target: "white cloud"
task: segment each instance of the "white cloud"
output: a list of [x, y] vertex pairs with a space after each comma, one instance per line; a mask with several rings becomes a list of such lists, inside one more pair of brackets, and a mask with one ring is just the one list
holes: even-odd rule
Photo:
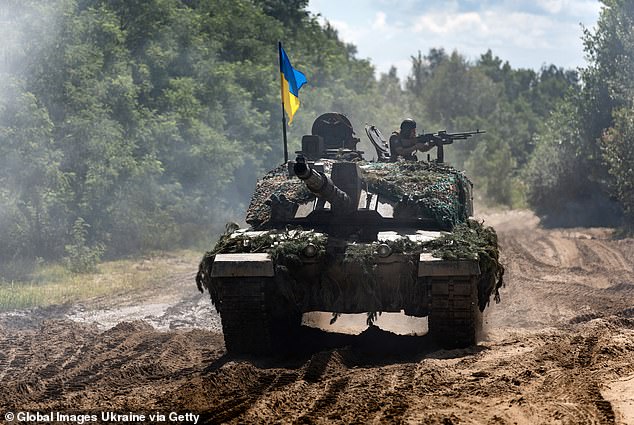
[[491, 25], [492, 30], [484, 35], [500, 44], [507, 44], [521, 48], [534, 50], [552, 47], [553, 43], [560, 44], [562, 32], [569, 33], [570, 29], [570, 25], [559, 21], [550, 17], [518, 12], [507, 14], [502, 14], [495, 12], [490, 12], [485, 14], [485, 21]]
[[481, 51], [499, 46], [533, 50], [565, 47], [569, 40], [578, 36], [579, 30], [578, 25], [570, 22], [563, 22], [555, 17], [521, 12], [513, 12], [498, 10], [492, 10], [481, 13], [475, 12], [455, 13], [431, 12], [416, 18], [414, 27], [414, 31], [419, 34], [418, 40], [437, 40], [443, 45], [450, 44], [458, 46], [458, 51], [462, 50], [459, 46], [470, 46], [479, 45]]
[[334, 2], [326, 0], [310, 0], [311, 10], [321, 12], [339, 32], [341, 39], [357, 46], [360, 58], [370, 58], [378, 72], [387, 72], [392, 64], [397, 66], [401, 79], [408, 74], [411, 65], [410, 57], [420, 51], [425, 54], [432, 48], [443, 48], [449, 52], [456, 50], [471, 60], [475, 60], [489, 48], [504, 61], [508, 60], [512, 66], [537, 69], [544, 64], [554, 64], [568, 68], [584, 65], [580, 23], [591, 28], [596, 22], [601, 6], [599, 0], [536, 0], [532, 2], [521, 0], [397, 0], [350, 0], [350, 7], [344, 10]]
[[417, 33], [424, 32], [431, 32], [437, 34], [450, 34], [456, 31], [464, 32], [467, 31], [475, 31], [480, 33], [489, 31], [487, 27], [482, 20], [480, 14], [474, 12], [458, 13], [454, 14], [440, 13], [436, 12], [423, 15], [415, 19], [414, 24], [413, 31]]
[[387, 28], [386, 23], [386, 14], [382, 11], [378, 11], [375, 16], [374, 22], [372, 24], [372, 28], [375, 30], [383, 31]]
[[560, 12], [564, 7], [568, 6], [570, 2], [566, 0], [536, 0], [536, 4], [542, 9], [551, 14], [556, 14]]
[[590, 16], [597, 17], [602, 6], [601, 2], [597, 0], [535, 0], [536, 5], [542, 10], [550, 14], [554, 15], [556, 14], [565, 17], [572, 18], [570, 17], [581, 18]]
[[603, 6], [601, 2], [597, 0], [586, 0], [584, 1], [575, 1], [571, 6], [569, 11], [571, 15], [580, 18], [582, 18], [586, 21], [590, 21], [594, 24]]

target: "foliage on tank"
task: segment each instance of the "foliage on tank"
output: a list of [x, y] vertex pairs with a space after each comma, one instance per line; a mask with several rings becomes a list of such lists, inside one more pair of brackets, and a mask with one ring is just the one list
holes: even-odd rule
[[302, 264], [300, 256], [305, 247], [310, 243], [316, 247], [316, 258], [324, 257], [327, 237], [320, 233], [298, 229], [288, 230], [280, 232], [262, 232], [255, 237], [246, 233], [233, 233], [229, 231], [222, 235], [213, 248], [204, 255], [199, 266], [199, 270], [196, 277], [196, 281], [199, 291], [203, 292], [203, 288], [208, 289], [213, 304], [218, 307], [220, 299], [217, 287], [211, 277], [212, 267], [216, 254], [253, 253], [269, 253], [276, 267], [282, 267], [286, 269], [299, 269]]
[[455, 225], [466, 221], [468, 217], [464, 196], [465, 190], [471, 183], [463, 173], [447, 165], [428, 162], [399, 161], [395, 163], [369, 163], [361, 167], [364, 171], [369, 190], [398, 203], [395, 209], [395, 216], [403, 209], [414, 208], [416, 216], [432, 218], [445, 229], [450, 229]]
[[257, 229], [269, 221], [271, 216], [271, 208], [270, 203], [273, 198], [282, 199], [292, 203], [298, 204], [315, 199], [315, 196], [307, 189], [302, 181], [295, 177], [289, 176], [288, 167], [284, 164], [268, 172], [262, 179], [258, 180], [256, 187], [246, 214], [246, 222]]
[[[337, 261], [358, 264], [364, 275], [365, 279], [360, 279], [354, 294], [360, 304], [373, 305], [377, 285], [373, 273], [377, 249], [381, 243], [386, 243], [391, 249], [392, 254], [410, 255], [413, 263], [418, 262], [418, 255], [424, 252], [445, 260], [478, 260], [481, 271], [481, 275], [478, 289], [480, 311], [488, 305], [491, 294], [499, 302], [499, 289], [503, 283], [504, 268], [499, 261], [499, 252], [497, 244], [497, 236], [494, 229], [474, 220], [470, 220], [455, 225], [452, 232], [445, 233], [437, 239], [423, 242], [416, 242], [405, 237], [394, 240], [364, 244], [352, 244], [348, 246], [344, 257], [337, 259], [326, 254], [327, 235], [300, 229], [287, 230], [280, 232], [269, 231], [261, 232], [256, 235], [245, 233], [227, 233], [222, 236], [211, 251], [206, 253], [201, 262], [196, 279], [199, 290], [208, 289], [214, 305], [218, 306], [219, 298], [218, 290], [211, 276], [211, 269], [216, 253], [269, 253], [278, 272], [282, 272], [286, 279], [297, 280], [302, 268], [301, 255], [308, 243], [316, 247], [316, 260], [325, 262], [321, 271], [325, 271]], [[336, 284], [331, 285], [326, 274], [322, 273], [319, 286], [320, 296], [333, 300], [342, 295], [335, 292]], [[377, 318], [377, 310], [370, 308], [368, 314], [368, 324]], [[412, 283], [414, 284], [415, 277], [411, 276]], [[412, 294], [402, 294], [406, 298]], [[400, 276], [403, 280], [409, 276]]]
[[417, 242], [404, 238], [389, 241], [355, 245], [348, 247], [344, 261], [357, 262], [363, 265], [363, 269], [369, 272], [365, 281], [372, 283], [372, 275], [371, 270], [374, 264], [374, 260], [378, 247], [382, 243], [386, 243], [394, 254], [414, 255], [414, 261], [418, 260], [417, 255], [421, 253], [430, 253], [435, 257], [445, 260], [478, 260], [481, 273], [478, 288], [479, 307], [482, 312], [489, 303], [492, 294], [496, 302], [500, 301], [499, 289], [503, 286], [504, 267], [500, 262], [497, 235], [493, 228], [475, 220], [470, 219], [463, 223], [460, 223], [453, 227], [452, 231], [445, 233], [439, 238], [423, 242]]
[[503, 286], [504, 267], [500, 262], [497, 235], [494, 229], [470, 218], [465, 223], [461, 223], [455, 226], [452, 231], [435, 240], [430, 241], [425, 244], [426, 249], [430, 249], [434, 256], [447, 260], [470, 259], [478, 258], [481, 274], [479, 284], [479, 307], [482, 312], [489, 303], [490, 297], [493, 293], [496, 302], [500, 301], [499, 289]]

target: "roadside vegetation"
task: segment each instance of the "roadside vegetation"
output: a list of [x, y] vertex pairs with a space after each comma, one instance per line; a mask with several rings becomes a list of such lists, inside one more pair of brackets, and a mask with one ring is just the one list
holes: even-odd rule
[[167, 253], [159, 253], [138, 258], [101, 262], [93, 271], [80, 274], [72, 272], [64, 264], [42, 265], [35, 266], [27, 277], [14, 281], [0, 280], [0, 312], [18, 309], [91, 301], [99, 304], [99, 297], [105, 297], [104, 304], [108, 306], [107, 297], [117, 294], [138, 292], [144, 290], [149, 290], [158, 285], [167, 277], [180, 272], [189, 272], [200, 256], [197, 251], [180, 250]]
[[632, 68], [634, 15], [630, 0], [605, 0], [596, 32], [587, 31], [584, 38], [589, 67], [576, 71], [549, 65], [539, 70], [515, 69], [484, 45], [482, 55], [474, 61], [439, 47], [426, 52], [412, 51], [410, 75], [402, 82], [394, 69], [377, 76], [370, 61], [357, 58], [355, 46], [342, 42], [331, 25], [322, 26], [306, 10], [308, 1], [250, 0], [31, 0], [11, 3], [6, 7], [4, 55], [0, 70], [0, 275], [5, 281], [31, 280], [36, 264], [64, 264], [67, 271], [92, 274], [99, 263], [153, 251], [210, 245], [228, 220], [241, 221], [257, 177], [283, 162], [277, 43], [281, 39], [295, 67], [307, 75], [309, 82], [300, 93], [302, 105], [289, 129], [290, 153], [298, 149], [302, 135], [310, 133], [313, 120], [322, 112], [339, 111], [349, 116], [359, 135], [366, 121], [377, 125], [386, 137], [407, 116], [419, 122], [419, 132], [485, 130], [487, 134], [452, 146], [447, 157], [454, 166], [468, 170], [484, 203], [513, 207], [528, 206], [553, 225], [608, 225], [632, 231], [634, 212], [632, 164], [634, 157]]

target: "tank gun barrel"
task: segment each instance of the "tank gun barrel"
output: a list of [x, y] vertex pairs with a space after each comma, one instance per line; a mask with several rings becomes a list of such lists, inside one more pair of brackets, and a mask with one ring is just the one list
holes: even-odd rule
[[310, 191], [318, 197], [330, 203], [333, 209], [345, 211], [352, 209], [353, 203], [349, 195], [336, 186], [329, 177], [322, 173], [313, 169], [306, 163], [304, 158], [300, 156], [296, 161], [293, 168], [296, 175], [302, 180]]

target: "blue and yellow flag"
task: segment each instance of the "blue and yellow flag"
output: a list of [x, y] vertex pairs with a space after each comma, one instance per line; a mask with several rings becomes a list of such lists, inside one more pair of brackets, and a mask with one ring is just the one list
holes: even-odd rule
[[289, 126], [292, 123], [293, 117], [300, 104], [299, 97], [299, 89], [308, 81], [302, 72], [298, 71], [293, 68], [289, 59], [280, 42], [279, 47], [280, 64], [281, 80], [281, 95], [284, 108], [289, 118], [288, 122]]

